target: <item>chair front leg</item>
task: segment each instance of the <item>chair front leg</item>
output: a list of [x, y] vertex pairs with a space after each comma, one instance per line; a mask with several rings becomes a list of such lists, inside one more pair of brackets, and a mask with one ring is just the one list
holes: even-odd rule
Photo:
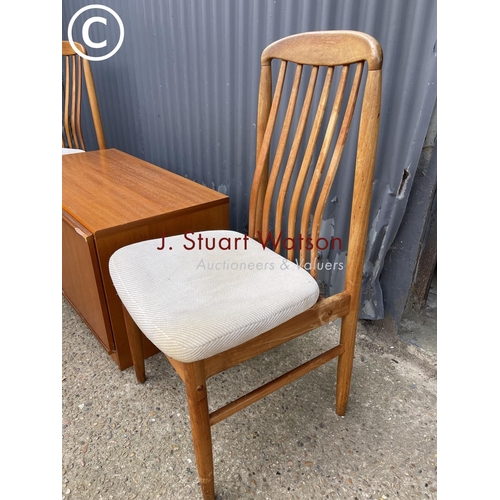
[[197, 465], [198, 473], [204, 500], [214, 500], [215, 496], [214, 484], [213, 457], [208, 405], [205, 373], [203, 361], [184, 364], [185, 383], [189, 408], [193, 442]]

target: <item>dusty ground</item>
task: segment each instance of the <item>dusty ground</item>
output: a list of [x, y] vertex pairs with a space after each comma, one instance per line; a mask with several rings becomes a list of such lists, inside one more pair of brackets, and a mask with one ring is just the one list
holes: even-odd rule
[[[345, 417], [338, 417], [334, 410], [336, 367], [335, 360], [218, 424], [212, 429], [215, 467], [215, 484], [219, 499], [395, 499], [436, 499], [436, 355], [410, 343], [404, 342], [381, 328], [361, 322], [358, 329], [358, 338], [349, 406]], [[158, 354], [146, 361], [148, 379], [144, 385], [137, 384], [132, 368], [121, 372], [63, 298], [63, 426], [62, 493], [65, 500], [90, 499], [201, 499], [193, 451], [183, 384], [165, 358]], [[334, 323], [209, 380], [209, 405], [214, 409], [307, 359], [333, 344], [338, 335], [338, 324]]]

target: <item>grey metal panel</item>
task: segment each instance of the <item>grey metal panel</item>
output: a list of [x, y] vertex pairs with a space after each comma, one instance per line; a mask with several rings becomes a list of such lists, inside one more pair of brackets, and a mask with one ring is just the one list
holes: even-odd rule
[[431, 265], [421, 252], [425, 249], [431, 229], [435, 229], [436, 219], [437, 197], [437, 129], [436, 124], [437, 108], [435, 108], [423, 146], [412, 188], [403, 218], [393, 243], [385, 258], [383, 269], [380, 276], [380, 283], [383, 291], [386, 317], [392, 319], [398, 326], [405, 311], [411, 307], [416, 298], [413, 288], [417, 283], [417, 277], [422, 271], [420, 266]]
[[[385, 256], [401, 223], [436, 97], [436, 0], [336, 0], [103, 0], [102, 4], [113, 8], [123, 20], [125, 31], [123, 47], [110, 59], [92, 64], [108, 147], [115, 147], [226, 193], [231, 197], [231, 227], [243, 231], [247, 226], [249, 193], [255, 160], [255, 128], [261, 51], [270, 43], [284, 36], [303, 31], [338, 29], [352, 29], [366, 32], [378, 39], [384, 49], [383, 90], [380, 136], [365, 269], [361, 316], [367, 318], [383, 318], [383, 299], [379, 279]], [[350, 181], [347, 174], [335, 182], [324, 218], [322, 234], [340, 236], [348, 244], [342, 220], [348, 211], [340, 208], [346, 200], [343, 194]], [[89, 32], [94, 41], [107, 39], [112, 46], [118, 38], [118, 25], [107, 13], [90, 11], [76, 21], [73, 34], [80, 43], [82, 23], [91, 15], [101, 15], [109, 20], [107, 26], [95, 23]], [[64, 0], [61, 37], [66, 40], [69, 20], [78, 9], [95, 1]], [[330, 294], [342, 287], [343, 272], [320, 273], [325, 293]], [[347, 144], [343, 165], [353, 161], [353, 144]], [[332, 262], [342, 261], [345, 256], [340, 252], [323, 256]], [[405, 168], [409, 174], [401, 187]], [[88, 149], [96, 148], [95, 142], [89, 141]]]

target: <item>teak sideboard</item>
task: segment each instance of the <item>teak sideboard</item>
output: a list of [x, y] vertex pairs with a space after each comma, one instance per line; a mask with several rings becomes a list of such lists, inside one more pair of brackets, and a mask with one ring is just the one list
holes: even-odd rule
[[[108, 264], [110, 256], [119, 248], [138, 241], [210, 229], [227, 229], [229, 225], [229, 198], [213, 190], [147, 162], [115, 149], [110, 149], [62, 156], [62, 286], [65, 297], [79, 314], [121, 370], [133, 365], [125, 329], [122, 307], [109, 275]], [[147, 358], [159, 351], [143, 336], [144, 353]]]

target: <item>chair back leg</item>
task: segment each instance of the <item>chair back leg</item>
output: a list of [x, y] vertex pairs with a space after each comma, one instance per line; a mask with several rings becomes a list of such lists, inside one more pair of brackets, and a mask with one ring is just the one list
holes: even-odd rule
[[184, 373], [192, 433], [193, 442], [199, 478], [204, 500], [215, 500], [213, 464], [213, 456], [209, 415], [204, 364], [202, 360], [198, 362], [184, 364]]
[[358, 311], [356, 307], [355, 309], [342, 319], [340, 344], [344, 347], [344, 352], [338, 357], [336, 396], [336, 413], [340, 416], [345, 416], [350, 388], [354, 354]]

